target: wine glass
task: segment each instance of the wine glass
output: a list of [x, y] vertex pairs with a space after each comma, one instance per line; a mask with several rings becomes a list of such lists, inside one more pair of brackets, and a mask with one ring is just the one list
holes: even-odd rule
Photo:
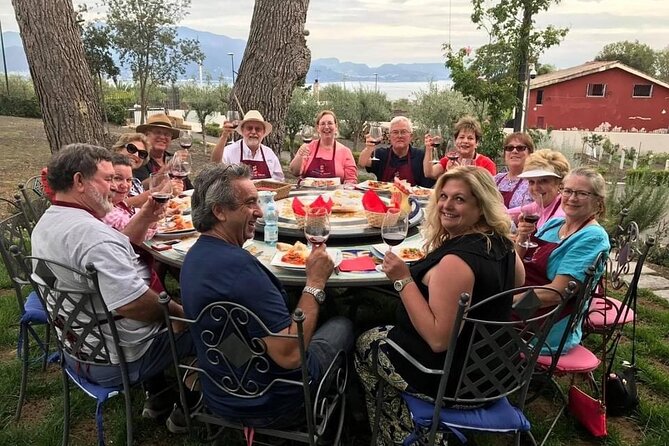
[[[370, 125], [369, 135], [376, 146], [381, 143], [383, 139], [383, 135], [382, 128], [378, 125]], [[373, 151], [372, 150], [372, 154], [371, 161], [380, 160], [375, 155], [375, 147]]]
[[[149, 186], [150, 194], [154, 201], [161, 204], [167, 203], [172, 197], [172, 188], [173, 186], [169, 174], [165, 172], [161, 172], [159, 173], [151, 173], [149, 179]], [[163, 218], [159, 224], [164, 224], [166, 220]]]
[[446, 143], [445, 151], [445, 155], [451, 163], [458, 163], [459, 159], [459, 154], [455, 149], [452, 139], [449, 138], [447, 142]]
[[308, 144], [312, 142], [313, 141], [315, 132], [313, 127], [309, 125], [304, 125], [301, 130], [300, 132], [300, 136], [304, 144]]
[[[539, 221], [543, 206], [541, 195], [538, 195], [538, 199], [536, 201], [528, 191], [523, 197], [521, 203], [521, 212], [523, 220], [526, 222], [535, 224]], [[539, 245], [531, 240], [531, 234], [527, 239], [520, 243], [519, 245], [525, 248], [535, 248]]]
[[319, 246], [327, 241], [330, 235], [331, 227], [327, 209], [322, 207], [316, 208], [308, 208], [306, 213], [304, 231], [307, 241], [313, 245], [311, 246]]
[[398, 208], [389, 208], [384, 217], [381, 230], [381, 235], [383, 240], [388, 246], [388, 251], [390, 251], [392, 246], [396, 246], [402, 243], [406, 238], [408, 230], [408, 215], [402, 214]]
[[190, 152], [187, 150], [177, 150], [171, 159], [168, 164], [169, 173], [172, 178], [183, 179], [188, 176], [191, 172], [192, 158]]
[[192, 136], [189, 132], [185, 131], [180, 133], [179, 144], [182, 149], [186, 150], [190, 149], [193, 143], [193, 138]]
[[430, 136], [432, 136], [433, 150], [433, 163], [438, 163], [440, 158], [440, 153], [441, 153], [440, 149], [443, 142], [443, 138], [442, 135], [441, 130], [438, 126], [437, 128], [431, 128], [429, 131]]
[[[226, 118], [235, 128], [238, 126], [240, 119], [240, 114], [238, 111], [234, 110], [228, 110], [226, 114]], [[231, 135], [231, 141], [234, 141], [234, 131]]]

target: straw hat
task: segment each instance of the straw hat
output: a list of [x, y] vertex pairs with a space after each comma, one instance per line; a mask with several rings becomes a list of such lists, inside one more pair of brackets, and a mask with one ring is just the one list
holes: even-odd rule
[[243, 120], [239, 124], [236, 129], [237, 133], [242, 134], [241, 130], [243, 125], [247, 122], [253, 121], [257, 122], [261, 122], [264, 126], [265, 130], [265, 136], [271, 133], [272, 129], [272, 125], [268, 122], [266, 122], [260, 112], [256, 110], [249, 110], [245, 115]]
[[180, 135], [180, 130], [173, 127], [170, 118], [166, 114], [162, 113], [149, 116], [146, 123], [140, 125], [135, 128], [138, 133], [144, 133], [152, 128], [161, 128], [170, 130], [172, 139], [177, 139]]

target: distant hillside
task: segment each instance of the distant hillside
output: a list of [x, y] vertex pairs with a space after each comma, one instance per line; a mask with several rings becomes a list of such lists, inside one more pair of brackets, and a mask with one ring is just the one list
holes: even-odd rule
[[[443, 63], [384, 64], [377, 67], [371, 67], [365, 64], [346, 62], [342, 62], [336, 58], [323, 58], [312, 61], [306, 80], [310, 82], [317, 77], [323, 82], [336, 82], [344, 80], [374, 81], [377, 73], [379, 82], [411, 82], [416, 81], [423, 82], [431, 80], [444, 80], [449, 79], [449, 73]], [[242, 59], [246, 44], [245, 40], [232, 38], [222, 35], [197, 30], [186, 27], [178, 27], [179, 38], [197, 38], [206, 57], [203, 66], [204, 71], [210, 75], [212, 79], [216, 80], [222, 77], [229, 81], [232, 73], [231, 60], [229, 53], [233, 53], [236, 71]], [[15, 32], [3, 32], [5, 46], [8, 72], [27, 73], [29, 70], [19, 33]], [[186, 78], [197, 78], [199, 69], [196, 64], [191, 64], [186, 68]], [[130, 78], [130, 72], [123, 72], [123, 78]]]

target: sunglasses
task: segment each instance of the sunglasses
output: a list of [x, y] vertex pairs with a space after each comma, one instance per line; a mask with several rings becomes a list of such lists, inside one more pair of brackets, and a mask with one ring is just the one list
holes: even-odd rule
[[516, 150], [518, 152], [523, 152], [527, 150], [528, 148], [527, 146], [523, 145], [506, 145], [508, 146], [504, 146], [504, 151], [507, 152], [511, 152], [514, 150]]
[[147, 158], [148, 156], [148, 151], [140, 149], [133, 144], [129, 143], [124, 146], [129, 154], [137, 154], [138, 157], [143, 160]]

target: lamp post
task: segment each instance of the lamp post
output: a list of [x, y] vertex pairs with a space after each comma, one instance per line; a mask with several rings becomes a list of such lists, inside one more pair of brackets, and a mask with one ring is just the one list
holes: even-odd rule
[[235, 82], [235, 78], [234, 53], [230, 52], [227, 54], [230, 56], [231, 60], [231, 65], [232, 81], [233, 86]]
[[378, 92], [378, 73], [374, 73], [375, 79], [375, 91]]
[[535, 64], [531, 63], [527, 65], [526, 73], [526, 77], [525, 92], [522, 111], [522, 127], [521, 129], [523, 132], [527, 130], [527, 124], [529, 112], [530, 103], [530, 81], [536, 77], [537, 73], [535, 68]]

